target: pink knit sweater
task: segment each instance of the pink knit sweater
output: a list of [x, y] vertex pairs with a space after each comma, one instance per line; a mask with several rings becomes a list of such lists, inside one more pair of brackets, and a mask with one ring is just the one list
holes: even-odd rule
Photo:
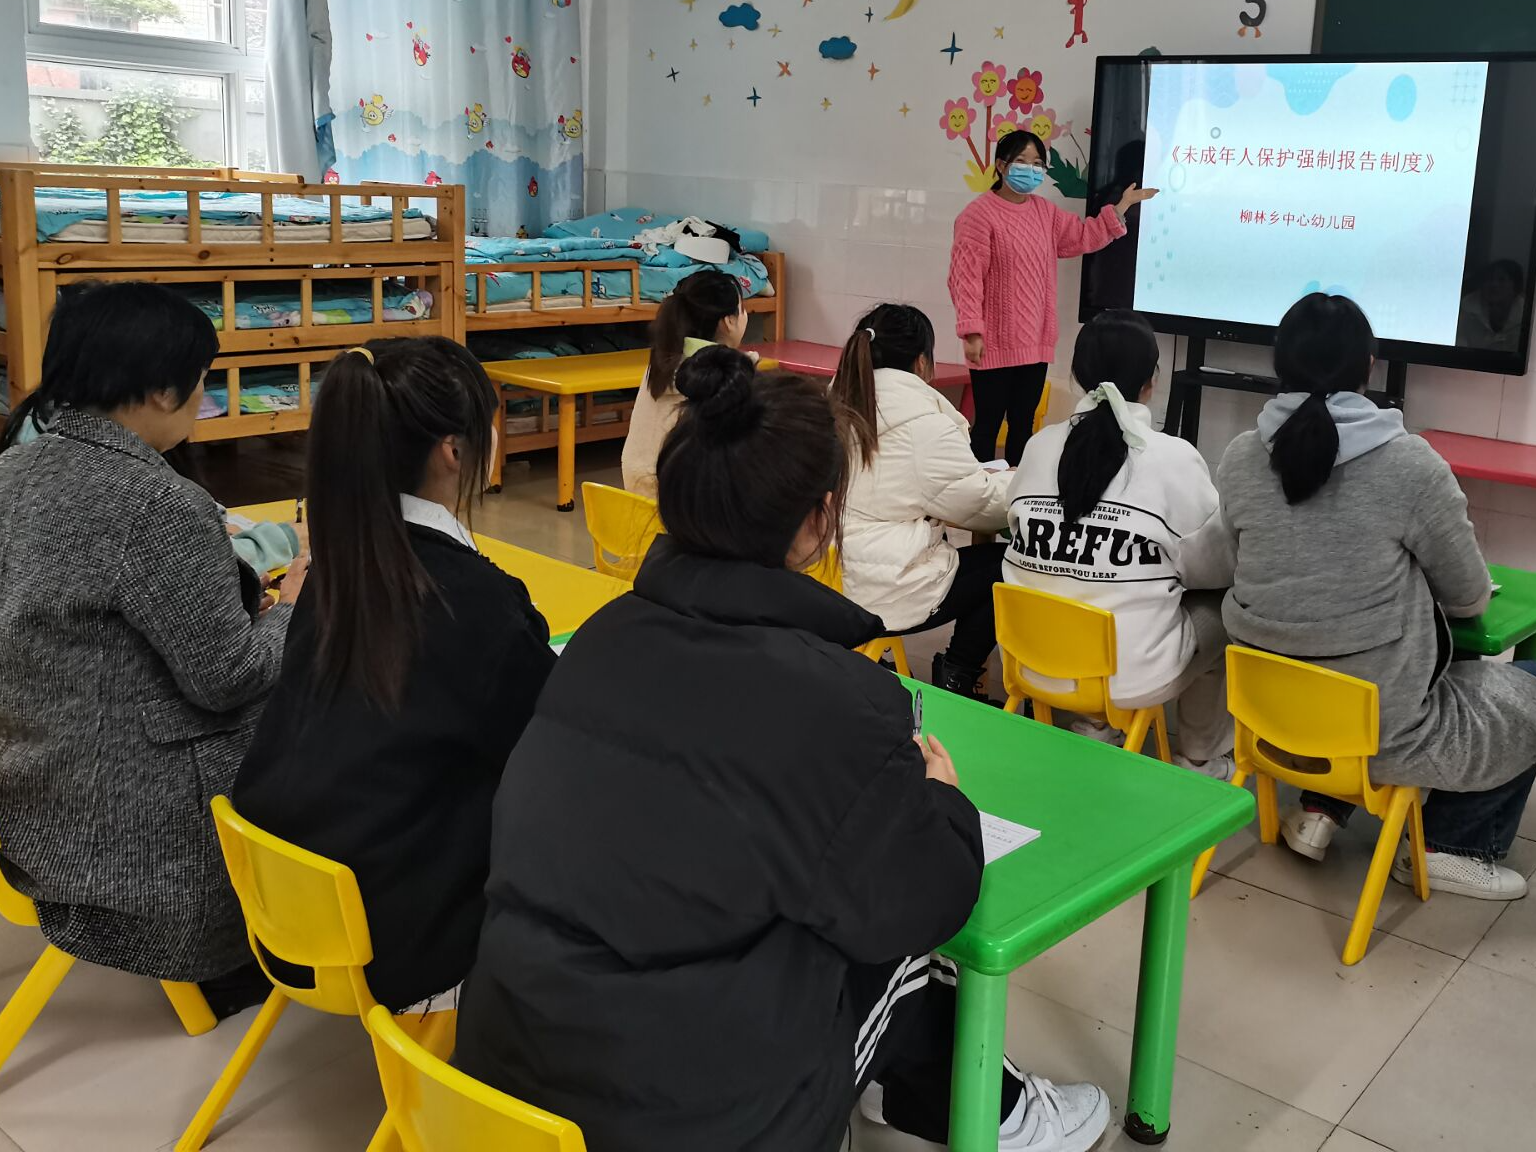
[[1083, 219], [1034, 194], [1016, 205], [989, 191], [972, 201], [956, 219], [948, 285], [957, 316], [957, 335], [981, 334], [984, 339], [983, 369], [1050, 362], [1058, 337], [1056, 260], [1098, 251], [1127, 232], [1124, 224], [1112, 206], [1106, 206], [1096, 218]]

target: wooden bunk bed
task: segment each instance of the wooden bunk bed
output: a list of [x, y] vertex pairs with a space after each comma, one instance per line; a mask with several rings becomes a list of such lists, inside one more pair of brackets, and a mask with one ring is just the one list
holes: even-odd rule
[[[220, 351], [209, 376], [227, 388], [225, 412], [198, 420], [193, 441], [223, 440], [299, 430], [309, 427], [312, 380], [337, 351], [379, 337], [437, 335], [463, 341], [464, 192], [460, 185], [306, 185], [296, 177], [222, 169], [146, 169], [37, 164], [0, 164], [0, 291], [4, 292], [6, 323], [0, 339], [13, 405], [38, 385], [48, 324], [58, 289], [74, 281], [147, 280], [215, 294]], [[105, 237], [39, 239], [38, 189], [103, 195]], [[293, 367], [297, 377], [297, 406], [269, 411], [242, 411], [242, 375], [277, 366]], [[123, 198], [146, 194], [176, 194], [199, 211], [184, 211], [184, 224], [158, 225], [153, 236], [141, 235], [122, 212]], [[245, 294], [280, 289], [291, 296], [296, 322], [278, 326], [240, 327], [236, 304]], [[206, 196], [226, 193], [244, 194], [260, 203], [253, 222], [234, 231], [208, 219]], [[316, 321], [328, 287], [342, 285], [362, 303], [363, 318], [337, 323]], [[430, 291], [432, 305], [417, 318], [385, 320], [385, 291]], [[316, 203], [319, 219], [304, 218], [304, 236], [284, 232], [290, 223], [275, 205], [279, 196], [290, 206], [298, 196]], [[343, 205], [375, 208], [365, 236], [343, 217]], [[411, 211], [411, 200], [433, 202], [424, 214]]]
[[[656, 316], [660, 303], [642, 299], [639, 264], [632, 260], [477, 263], [466, 265], [466, 333], [476, 333], [647, 322]], [[533, 414], [519, 419], [529, 428], [504, 428], [501, 453], [492, 470], [492, 486], [499, 487], [504, 457], [559, 446], [558, 394], [502, 385], [504, 401], [533, 403]], [[582, 395], [576, 409], [575, 444], [624, 438], [628, 431], [635, 399], [596, 395]], [[750, 297], [743, 304], [749, 316], [761, 317], [762, 340], [784, 341], [787, 318], [785, 263], [783, 252], [756, 253], [766, 268], [773, 294]], [[503, 310], [490, 305], [486, 278], [519, 273], [533, 278], [527, 306]], [[580, 273], [582, 280], [582, 296], [544, 297], [541, 278], [558, 273]], [[593, 278], [600, 273], [629, 274], [629, 296], [597, 296]]]

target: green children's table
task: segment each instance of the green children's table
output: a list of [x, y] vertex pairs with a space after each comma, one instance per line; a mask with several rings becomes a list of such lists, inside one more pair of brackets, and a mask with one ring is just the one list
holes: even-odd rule
[[1536, 660], [1536, 573], [1500, 566], [1489, 566], [1493, 582], [1500, 587], [1481, 616], [1450, 621], [1454, 647], [1458, 652], [1480, 656], [1497, 656], [1513, 648], [1515, 660]]
[[1192, 863], [1201, 852], [1252, 821], [1256, 804], [1247, 791], [928, 687], [924, 689], [924, 732], [938, 736], [953, 756], [962, 789], [982, 811], [1042, 831], [1040, 838], [987, 865], [978, 903], [964, 929], [941, 951], [960, 967], [949, 1146], [956, 1152], [996, 1152], [1009, 976], [1015, 969], [1144, 890], [1147, 896], [1125, 1129], [1139, 1143], [1161, 1143], [1169, 1127]]

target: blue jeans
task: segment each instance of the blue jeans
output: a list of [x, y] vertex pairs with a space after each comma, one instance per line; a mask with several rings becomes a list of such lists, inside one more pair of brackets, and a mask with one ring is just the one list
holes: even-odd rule
[[[1427, 850], [1490, 860], [1502, 860], [1512, 847], [1528, 797], [1536, 780], [1536, 764], [1501, 786], [1482, 792], [1461, 792], [1435, 791], [1423, 805], [1423, 820]], [[1304, 808], [1329, 815], [1342, 826], [1347, 822], [1355, 807], [1337, 798], [1304, 791], [1301, 802]], [[1521, 661], [1514, 666], [1536, 676], [1536, 662]]]

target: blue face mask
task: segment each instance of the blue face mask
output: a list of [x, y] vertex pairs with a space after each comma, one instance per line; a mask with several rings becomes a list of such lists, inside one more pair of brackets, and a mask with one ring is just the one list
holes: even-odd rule
[[1020, 194], [1028, 194], [1034, 192], [1043, 182], [1046, 173], [1040, 168], [1031, 166], [1011, 165], [1005, 170], [1004, 179], [1007, 186], [1013, 191]]

